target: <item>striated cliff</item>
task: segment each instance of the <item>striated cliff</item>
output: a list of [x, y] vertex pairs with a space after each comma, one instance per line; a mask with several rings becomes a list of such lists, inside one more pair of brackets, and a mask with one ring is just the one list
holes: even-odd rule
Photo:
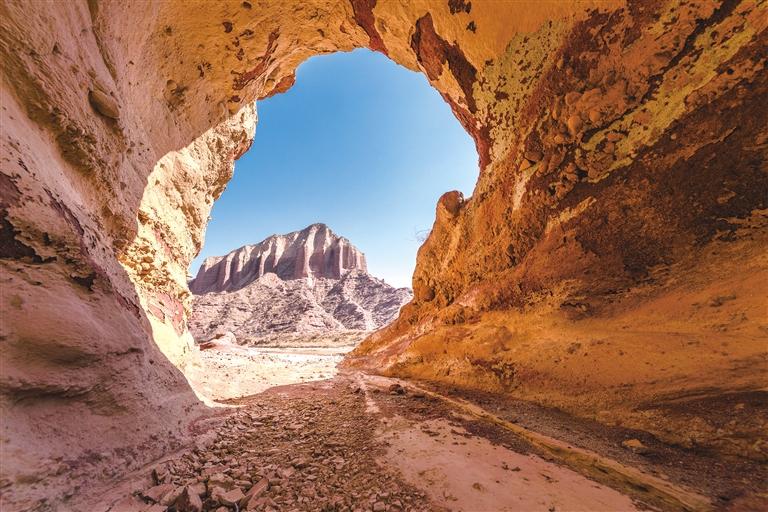
[[190, 330], [196, 341], [202, 342], [227, 332], [233, 333], [240, 344], [258, 344], [262, 338], [281, 333], [302, 334], [329, 333], [348, 330], [368, 331], [377, 329], [392, 321], [398, 314], [402, 306], [411, 300], [413, 294], [406, 288], [393, 288], [383, 281], [360, 270], [350, 270], [339, 279], [319, 278], [302, 278], [284, 281], [270, 272], [245, 287], [233, 292], [210, 293], [194, 297], [189, 323]]
[[428, 77], [477, 144], [481, 174], [471, 199], [449, 192], [438, 202], [434, 230], [419, 252], [413, 286], [416, 299], [394, 324], [369, 338], [348, 365], [498, 392], [557, 407], [603, 422], [644, 430], [672, 443], [760, 459], [766, 458], [764, 401], [746, 399], [765, 387], [767, 328], [765, 322], [768, 119], [768, 19], [766, 3], [753, 0], [540, 2], [320, 0], [287, 1], [37, 2], [0, 1], [1, 94], [0, 243], [3, 456], [16, 462], [2, 467], [2, 481], [19, 483], [2, 497], [11, 509], [54, 502], [74, 493], [62, 476], [103, 481], [115, 467], [131, 470], [171, 446], [157, 443], [158, 435], [184, 441], [194, 419], [204, 412], [182, 376], [193, 342], [186, 325], [191, 301], [185, 270], [201, 247], [208, 213], [232, 174], [232, 161], [248, 149], [256, 128], [253, 101], [289, 89], [297, 66], [312, 55], [367, 46]]
[[345, 238], [334, 234], [326, 225], [318, 223], [301, 230], [282, 235], [273, 235], [255, 245], [247, 245], [224, 256], [207, 258], [200, 268], [196, 277], [188, 283], [191, 292], [198, 295], [213, 292], [234, 291], [244, 287], [268, 273], [276, 274], [282, 281], [303, 278], [321, 278], [340, 279], [348, 270], [357, 269], [367, 271], [365, 256]]
[[346, 239], [335, 234], [325, 224], [313, 224], [302, 230], [282, 235], [273, 235], [258, 244], [244, 246], [224, 256], [207, 258], [201, 267], [196, 278], [188, 284], [194, 295], [188, 327], [198, 343], [231, 331], [240, 344], [257, 344], [266, 336], [279, 333], [312, 334], [348, 330], [372, 330], [382, 327], [394, 319], [403, 305], [411, 300], [413, 294], [406, 288], [395, 288], [367, 273], [364, 254]]

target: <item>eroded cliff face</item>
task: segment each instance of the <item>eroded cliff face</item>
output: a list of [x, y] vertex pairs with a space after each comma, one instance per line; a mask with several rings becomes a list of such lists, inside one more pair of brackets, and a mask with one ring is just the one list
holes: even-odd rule
[[371, 332], [391, 322], [399, 313], [400, 308], [413, 297], [408, 288], [395, 288], [361, 270], [350, 270], [339, 279], [319, 278], [301, 278], [284, 281], [272, 273], [265, 274], [238, 291], [195, 295], [189, 319], [189, 329], [198, 344], [231, 332], [239, 345], [256, 345], [267, 344], [279, 334], [306, 335], [342, 333], [350, 330]]
[[351, 270], [367, 271], [365, 255], [345, 238], [335, 234], [325, 224], [317, 223], [301, 230], [282, 235], [273, 235], [257, 244], [244, 246], [223, 256], [206, 258], [194, 279], [188, 283], [192, 292], [199, 295], [214, 292], [229, 292], [241, 289], [268, 273], [276, 274], [281, 280], [289, 280], [307, 278], [321, 278], [338, 279]]
[[346, 238], [335, 234], [326, 224], [316, 223], [298, 231], [272, 235], [256, 244], [243, 246], [224, 255], [206, 258], [194, 279], [189, 282], [189, 289], [195, 295], [188, 321], [189, 329], [198, 344], [229, 333], [233, 334], [240, 345], [257, 345], [266, 343], [276, 334], [289, 333], [296, 335], [341, 332], [348, 330], [373, 331], [391, 322], [399, 313], [400, 308], [411, 300], [412, 294], [408, 288], [395, 288], [368, 273], [365, 255]]
[[[151, 436], [185, 436], [199, 408], [181, 373], [188, 357], [186, 268], [201, 246], [208, 213], [232, 174], [232, 161], [247, 150], [255, 130], [254, 100], [289, 89], [297, 65], [309, 56], [367, 46], [428, 77], [475, 140], [482, 170], [471, 199], [450, 192], [440, 200], [433, 232], [420, 251], [414, 281], [415, 301], [394, 325], [367, 340], [350, 365], [518, 395], [605, 421], [646, 429], [677, 442], [698, 443], [746, 456], [765, 457], [765, 446], [754, 441], [765, 419], [754, 413], [735, 423], [706, 404], [764, 385], [766, 328], [764, 324], [766, 171], [766, 49], [768, 41], [766, 4], [755, 0], [580, 3], [338, 0], [121, 3], [109, 1], [38, 3], [4, 0], [0, 8], [2, 69], [2, 324], [3, 454], [20, 462], [3, 470], [5, 479], [18, 481], [11, 503], [52, 495], [59, 470], [100, 476], [99, 461], [120, 457], [130, 469], [161, 449]], [[45, 488], [27, 475], [49, 474]]]
[[[441, 197], [430, 237], [420, 250], [413, 285], [416, 300], [405, 308], [397, 322], [366, 341], [350, 364], [388, 373], [515, 395], [612, 423], [647, 430], [668, 441], [766, 459], [768, 446], [756, 440], [768, 423], [764, 413], [737, 413], [751, 397], [735, 393], [763, 388], [768, 336], [765, 313], [766, 259], [767, 140], [766, 7], [752, 2], [699, 2], [691, 4], [629, 2], [627, 9], [596, 11], [577, 21], [554, 21], [512, 39], [503, 53], [487, 64], [472, 86], [467, 108], [486, 123], [489, 156], [471, 200], [452, 192]], [[431, 64], [445, 56], [449, 70], [458, 50], [416, 39], [425, 27], [415, 26], [415, 49], [429, 75]]]

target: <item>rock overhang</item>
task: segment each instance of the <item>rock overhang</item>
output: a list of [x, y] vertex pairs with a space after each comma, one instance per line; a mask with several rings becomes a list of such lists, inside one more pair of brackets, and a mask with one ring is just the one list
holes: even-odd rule
[[[753, 2], [584, 2], [555, 6], [532, 1], [525, 9], [499, 10], [495, 2], [431, 2], [409, 5], [371, 1], [275, 2], [244, 7], [247, 2], [206, 3], [193, 10], [188, 2], [163, 2], [145, 10], [129, 4], [72, 2], [48, 8], [9, 0], [3, 3], [3, 233], [2, 274], [10, 293], [3, 305], [4, 359], [14, 371], [4, 375], [5, 423], [13, 428], [10, 449], [20, 452], [33, 439], [22, 433], [28, 418], [13, 397], [23, 396], [26, 408], [54, 399], [61, 411], [80, 407], [83, 421], [65, 423], [71, 449], [83, 456], [92, 432], [120, 416], [148, 428], [100, 442], [103, 453], [147, 442], [150, 432], [172, 429], [182, 436], [178, 421], [150, 415], [175, 395], [182, 427], [194, 414], [196, 401], [178, 370], [189, 356], [187, 266], [201, 246], [208, 212], [232, 174], [232, 161], [249, 148], [256, 122], [252, 101], [290, 88], [297, 64], [314, 54], [369, 46], [408, 68], [423, 71], [477, 143], [482, 172], [471, 200], [447, 202], [420, 253], [413, 284], [417, 299], [393, 327], [372, 337], [348, 364], [523, 395], [599, 418], [626, 383], [634, 386], [629, 405], [686, 390], [754, 386], [759, 377], [760, 305], [755, 288], [767, 275], [759, 253], [765, 237], [766, 180], [764, 140], [766, 7]], [[662, 379], [619, 363], [619, 352], [640, 345], [662, 353], [683, 333], [708, 347], [725, 338], [734, 347], [726, 356], [706, 357], [694, 345], [678, 348], [674, 361], [688, 360]], [[595, 368], [570, 362], [557, 369], [550, 362], [568, 358], [572, 341], [552, 333], [563, 331], [595, 343]], [[668, 414], [615, 413], [639, 428], [656, 428], [656, 433], [679, 441]], [[76, 365], [45, 348], [54, 334], [66, 344], [89, 346], [89, 356]], [[734, 441], [718, 442], [709, 426], [696, 434], [697, 442], [751, 456], [764, 456]], [[646, 323], [667, 325], [663, 343], [648, 338]], [[596, 367], [608, 377], [616, 365], [624, 372], [588, 385]], [[623, 337], [613, 355], [597, 341]], [[55, 456], [61, 446], [41, 441], [41, 451]], [[86, 374], [94, 378], [86, 393], [75, 392]], [[700, 304], [733, 296], [703, 313]], [[38, 431], [44, 439], [54, 426], [42, 423]], [[65, 301], [70, 315], [53, 315]], [[584, 391], [563, 397], [561, 387]], [[699, 375], [725, 375], [715, 382]]]

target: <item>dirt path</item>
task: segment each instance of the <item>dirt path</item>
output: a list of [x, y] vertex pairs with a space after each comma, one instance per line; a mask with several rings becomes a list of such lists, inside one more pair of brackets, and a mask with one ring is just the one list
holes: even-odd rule
[[[692, 480], [689, 485], [679, 476], [653, 470], [653, 464], [633, 464], [635, 455], [611, 457], [597, 444], [589, 448], [553, 435], [554, 430], [579, 431], [579, 422], [552, 416], [553, 424], [545, 435], [456, 396], [389, 379], [354, 373], [342, 373], [330, 380], [272, 388], [261, 394], [227, 401], [233, 407], [200, 431], [197, 447], [174, 455], [104, 493], [97, 505], [89, 504], [87, 510], [125, 512], [266, 510], [293, 511], [476, 511], [657, 510], [758, 510], [762, 503], [744, 498], [720, 503], [701, 481]], [[84, 510], [82, 503], [73, 504], [72, 510]]]

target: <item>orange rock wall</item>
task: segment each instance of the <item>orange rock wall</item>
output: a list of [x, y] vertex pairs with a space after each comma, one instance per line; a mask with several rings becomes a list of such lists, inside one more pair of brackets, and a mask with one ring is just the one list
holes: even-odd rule
[[586, 17], [539, 25], [538, 29], [513, 37], [502, 54], [467, 72], [457, 45], [446, 45], [426, 21], [414, 29], [415, 50], [427, 75], [433, 78], [443, 62], [459, 81], [474, 76], [465, 107], [480, 126], [470, 130], [478, 141], [482, 171], [473, 196], [466, 201], [454, 192], [440, 199], [432, 232], [419, 252], [413, 284], [415, 298], [394, 324], [370, 337], [347, 364], [389, 374], [442, 382], [466, 388], [505, 393], [607, 422], [648, 430], [670, 442], [707, 447], [760, 459], [768, 458], [768, 445], [755, 441], [768, 423], [765, 410], [753, 410], [749, 420], [723, 422], [733, 411], [711, 404], [728, 396], [736, 406], [739, 394], [763, 389], [766, 381], [766, 227], [768, 114], [766, 60], [768, 11], [754, 2], [698, 2], [690, 4], [631, 2], [625, 8], [590, 11]]

